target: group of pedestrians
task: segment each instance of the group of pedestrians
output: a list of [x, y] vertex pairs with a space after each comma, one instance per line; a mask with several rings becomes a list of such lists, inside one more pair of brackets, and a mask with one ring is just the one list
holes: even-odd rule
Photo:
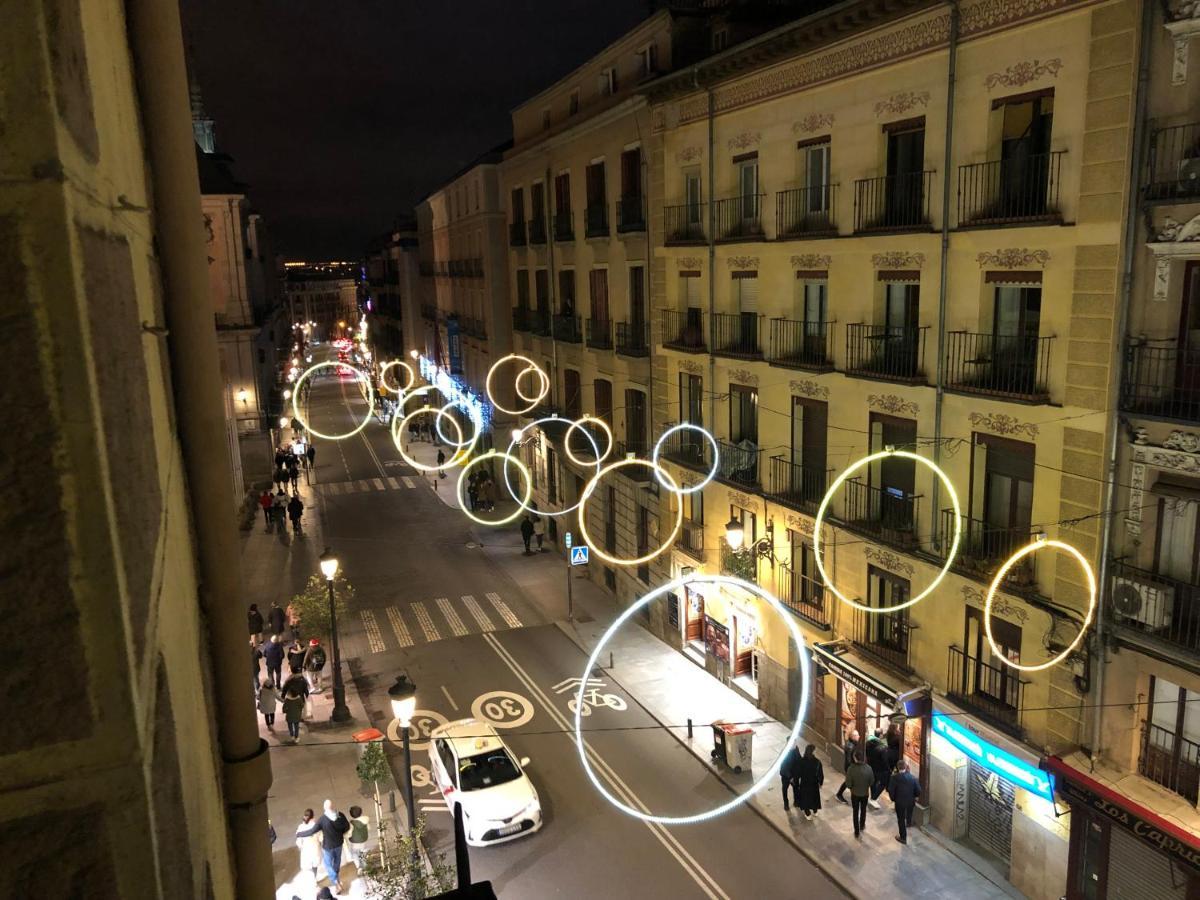
[[[269, 731], [273, 732], [277, 710], [282, 709], [290, 741], [295, 744], [299, 739], [301, 723], [312, 714], [310, 694], [323, 692], [323, 673], [328, 660], [325, 649], [315, 637], [304, 643], [300, 638], [299, 623], [290, 606], [286, 611], [273, 600], [265, 618], [254, 603], [248, 609], [249, 640], [256, 705]], [[288, 669], [286, 680], [283, 672], [285, 661]], [[269, 636], [264, 640], [265, 629], [269, 629]]]
[[545, 524], [543, 517], [535, 512], [525, 514], [521, 522], [520, 529], [524, 546], [524, 555], [534, 555], [530, 545], [536, 540], [537, 552], [547, 552], [544, 546]]
[[321, 900], [343, 892], [341, 874], [343, 848], [348, 851], [348, 861], [354, 864], [356, 872], [360, 872], [365, 861], [365, 852], [370, 833], [370, 823], [362, 808], [356, 805], [349, 808], [349, 816], [335, 808], [332, 800], [325, 799], [321, 816], [316, 816], [311, 808], [306, 809], [295, 833], [296, 843], [300, 853], [300, 869], [312, 876], [314, 885], [320, 881], [319, 869], [324, 867], [324, 876], [330, 883], [316, 893], [317, 900]]
[[790, 785], [794, 805], [804, 813], [806, 819], [811, 821], [815, 815], [819, 815], [822, 805], [820, 790], [824, 780], [823, 765], [815, 755], [815, 748], [813, 744], [807, 744], [802, 756], [798, 744], [791, 747], [781, 763], [780, 774], [782, 789], [784, 811], [789, 810], [788, 791]]
[[284, 530], [286, 521], [291, 520], [293, 533], [302, 533], [302, 519], [305, 506], [299, 495], [299, 477], [301, 468], [311, 469], [315, 462], [316, 449], [313, 444], [296, 439], [291, 446], [285, 445], [276, 448], [273, 480], [275, 492], [265, 489], [259, 494], [258, 502], [263, 512], [267, 532], [277, 528]]
[[471, 511], [476, 512], [489, 512], [494, 510], [497, 493], [497, 486], [490, 473], [485, 470], [475, 469], [468, 477], [467, 493]]
[[876, 729], [863, 747], [860, 743], [860, 733], [856, 730], [850, 731], [843, 749], [845, 760], [845, 780], [836, 793], [837, 800], [846, 803], [845, 792], [849, 790], [855, 838], [859, 838], [866, 827], [867, 808], [880, 809], [878, 799], [886, 790], [893, 803], [898, 825], [897, 841], [906, 845], [908, 829], [911, 825], [917, 799], [922, 795], [919, 781], [909, 772], [907, 762], [903, 759], [902, 736], [899, 728], [893, 724], [885, 735], [882, 729]]

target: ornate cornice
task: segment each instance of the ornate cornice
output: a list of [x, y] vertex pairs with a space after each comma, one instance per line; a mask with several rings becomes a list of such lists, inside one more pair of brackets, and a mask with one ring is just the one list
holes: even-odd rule
[[1200, 476], [1200, 433], [1173, 430], [1160, 447], [1146, 443], [1146, 433], [1144, 429], [1138, 429], [1131, 456], [1132, 464], [1130, 468], [1128, 514], [1125, 520], [1127, 534], [1135, 537], [1140, 535], [1143, 512], [1143, 501], [1146, 483], [1146, 470], [1148, 466], [1160, 469], [1166, 469], [1192, 476]]
[[730, 268], [736, 270], [757, 270], [759, 266], [759, 257], [755, 256], [731, 256], [727, 258], [727, 262]]
[[892, 394], [882, 395], [873, 395], [868, 395], [868, 403], [870, 407], [892, 414], [905, 414], [913, 416], [919, 414], [919, 406], [916, 402], [907, 401], [900, 397]]
[[897, 115], [906, 113], [918, 106], [927, 106], [931, 96], [929, 91], [907, 91], [895, 94], [885, 100], [877, 101], [874, 106], [874, 113], [877, 118], [885, 114]]
[[699, 363], [692, 360], [683, 359], [685, 360], [680, 360], [679, 365], [680, 370], [684, 371], [690, 374], [701, 374], [703, 370], [703, 366]]
[[[991, 609], [995, 614], [1019, 621], [1023, 625], [1028, 621], [1029, 613], [1027, 609], [1013, 604], [998, 590], [994, 595]], [[985, 605], [985, 596], [983, 592], [970, 585], [963, 585], [961, 591], [964, 601], [982, 609]]]
[[761, 133], [756, 131], [746, 131], [738, 134], [730, 138], [727, 143], [729, 151], [738, 150], [747, 150], [758, 145], [761, 139]]
[[789, 387], [793, 394], [810, 398], [828, 399], [830, 393], [829, 388], [809, 379], [802, 380], [793, 380], [789, 381]]
[[834, 125], [835, 118], [833, 113], [812, 113], [793, 124], [792, 130], [794, 134], [806, 134], [829, 129]]
[[832, 256], [825, 254], [798, 254], [790, 257], [791, 265], [794, 269], [811, 270], [820, 270], [827, 269], [831, 266]]
[[893, 572], [900, 572], [911, 578], [914, 572], [914, 567], [896, 554], [890, 551], [873, 547], [868, 545], [864, 550], [865, 558]]
[[1036, 423], [1021, 422], [1014, 417], [1003, 413], [986, 414], [978, 412], [971, 412], [968, 420], [974, 425], [1000, 435], [1024, 434], [1031, 438], [1036, 438], [1039, 433], [1039, 427]]
[[872, 263], [875, 269], [903, 269], [922, 268], [926, 257], [922, 252], [888, 251], [886, 252], [872, 255]]
[[675, 157], [676, 162], [681, 163], [689, 163], [703, 158], [703, 148], [699, 146], [689, 146], [682, 148], [676, 152]]
[[1023, 268], [1034, 265], [1044, 268], [1050, 257], [1049, 251], [1042, 249], [1016, 248], [1006, 248], [993, 251], [985, 251], [977, 254], [977, 261], [980, 267], [991, 266], [1010, 269]]
[[691, 256], [677, 257], [677, 264], [679, 269], [684, 270], [696, 270], [702, 268], [704, 261], [702, 257]]
[[759, 382], [758, 376], [745, 369], [731, 369], [728, 374], [731, 382], [748, 385], [757, 386]]
[[814, 530], [814, 521], [810, 518], [788, 512], [785, 519], [787, 527], [791, 530], [811, 536]]
[[990, 91], [998, 86], [1011, 87], [1020, 87], [1044, 76], [1056, 77], [1063, 65], [1063, 61], [1059, 58], [1052, 58], [1044, 61], [1036, 59], [1022, 61], [1008, 67], [1002, 72], [995, 72], [988, 74], [984, 80], [985, 87]]

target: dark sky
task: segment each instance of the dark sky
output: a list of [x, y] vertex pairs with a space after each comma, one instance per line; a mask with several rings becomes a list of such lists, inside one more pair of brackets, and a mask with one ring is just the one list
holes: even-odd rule
[[645, 0], [202, 0], [182, 0], [206, 109], [215, 122], [218, 149], [235, 157], [235, 174], [250, 185], [251, 202], [265, 215], [279, 251], [290, 258], [359, 258], [371, 238], [387, 229], [396, 214], [410, 213], [414, 202], [483, 151], [512, 136], [508, 111], [581, 63], [648, 15]]

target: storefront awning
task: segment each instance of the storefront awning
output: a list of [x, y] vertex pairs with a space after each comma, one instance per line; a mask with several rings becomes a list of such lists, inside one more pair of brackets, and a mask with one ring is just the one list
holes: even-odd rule
[[898, 688], [892, 685], [887, 678], [857, 656], [845, 641], [831, 641], [811, 644], [812, 660], [843, 681], [888, 706], [894, 708], [899, 705], [900, 697], [904, 697], [905, 713], [914, 718], [928, 713], [930, 708], [930, 692], [926, 689], [917, 696], [907, 688]]
[[1128, 831], [1140, 840], [1168, 856], [1174, 861], [1200, 875], [1200, 844], [1194, 835], [1161, 817], [1148, 809], [1054, 756], [1049, 756], [1042, 759], [1042, 768], [1058, 776], [1056, 785], [1059, 795], [1073, 805], [1079, 805], [1095, 811]]

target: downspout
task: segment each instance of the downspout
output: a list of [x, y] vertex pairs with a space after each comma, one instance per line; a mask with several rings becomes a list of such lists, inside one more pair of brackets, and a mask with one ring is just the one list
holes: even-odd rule
[[653, 323], [655, 307], [651, 293], [653, 253], [650, 225], [649, 170], [647, 148], [641, 132], [638, 114], [635, 110], [634, 121], [641, 149], [642, 189], [642, 198], [645, 205], [644, 217], [645, 229], [645, 247], [646, 261], [644, 266], [645, 290], [643, 307], [648, 317], [645, 327], [648, 338], [648, 357], [649, 369], [647, 387], [647, 415], [646, 432], [649, 444], [653, 447], [655, 433], [653, 425], [654, 411], [654, 384]]
[[548, 273], [549, 328], [551, 343], [553, 376], [551, 380], [550, 402], [553, 409], [558, 409], [557, 399], [558, 395], [559, 368], [554, 318], [556, 314], [556, 282], [554, 264], [554, 225], [550, 212], [550, 197], [552, 188], [552, 179], [548, 159], [545, 171], [545, 186], [543, 204], [543, 219], [546, 230]]
[[[1150, 52], [1154, 4], [1143, 0], [1137, 81], [1135, 86], [1134, 123], [1128, 181], [1130, 194], [1126, 216], [1124, 241], [1121, 264], [1122, 277], [1115, 333], [1117, 338], [1112, 357], [1108, 405], [1112, 422], [1108, 451], [1105, 494], [1101, 509], [1111, 513], [1103, 517], [1098, 579], [1100, 594], [1104, 596], [1112, 553], [1113, 529], [1118, 462], [1118, 437], [1120, 422], [1117, 414], [1125, 357], [1123, 344], [1126, 335], [1133, 284], [1133, 273], [1138, 225], [1141, 177], [1146, 146], [1146, 101], [1148, 93]], [[1104, 661], [1104, 610], [1102, 606], [1095, 618], [1094, 644], [1097, 655], [1093, 700], [1095, 710], [1090, 751], [1090, 771], [1094, 772], [1102, 738]]]
[[274, 897], [275, 888], [268, 834], [266, 798], [272, 779], [267, 745], [259, 736], [255, 713], [246, 689], [248, 671], [243, 598], [228, 452], [224, 441], [225, 427], [218, 366], [218, 349], [209, 294], [194, 139], [188, 116], [188, 92], [178, 3], [161, 0], [126, 0], [127, 22], [154, 201], [155, 237], [161, 271], [177, 419], [196, 541], [197, 588], [211, 660], [224, 801], [238, 897], [248, 898]]
[[[707, 139], [708, 179], [710, 198], [706, 205], [707, 210], [708, 292], [708, 315], [709, 333], [708, 337], [709, 399], [709, 428], [716, 434], [716, 393], [715, 357], [712, 352], [716, 345], [715, 338], [715, 204], [715, 161], [714, 157], [715, 137], [715, 123], [714, 118], [715, 100], [713, 91], [710, 86], [707, 90]], [[694, 85], [699, 88], [698, 70], [693, 70]]]
[[[960, 22], [959, 0], [951, 0], [947, 77], [947, 105], [943, 161], [943, 193], [941, 214], [940, 273], [938, 308], [938, 323], [933, 460], [940, 467], [944, 390], [944, 351], [948, 290], [948, 263], [950, 239], [950, 201], [957, 56]], [[934, 478], [932, 488], [931, 537], [935, 546], [939, 533], [940, 479]]]

